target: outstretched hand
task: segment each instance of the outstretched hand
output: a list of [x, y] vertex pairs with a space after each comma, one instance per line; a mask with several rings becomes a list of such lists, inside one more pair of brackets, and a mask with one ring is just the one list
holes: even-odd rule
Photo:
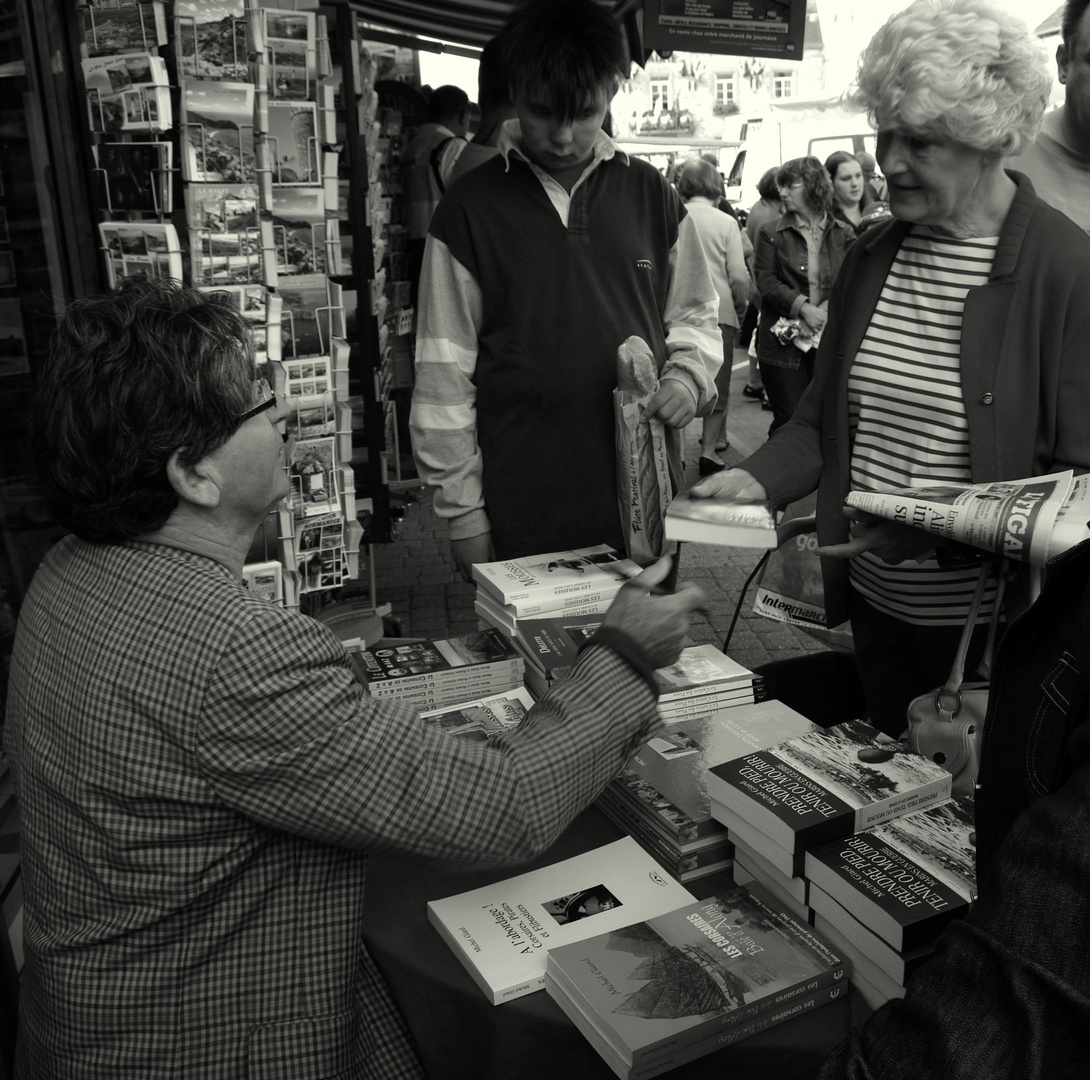
[[674, 593], [656, 594], [655, 590], [670, 575], [672, 556], [664, 556], [623, 585], [605, 615], [602, 625], [623, 631], [647, 653], [656, 668], [674, 663], [680, 654], [689, 629], [692, 613], [703, 605], [705, 598], [703, 590], [693, 583], [683, 583]]
[[820, 546], [815, 550], [818, 555], [838, 559], [850, 559], [866, 551], [871, 551], [886, 563], [895, 564], [925, 557], [936, 547], [936, 538], [918, 528], [900, 524], [847, 507], [844, 512], [852, 521], [850, 528], [851, 539], [845, 543]]
[[742, 469], [734, 468], [710, 475], [700, 480], [689, 489], [689, 495], [695, 498], [716, 498], [741, 501], [762, 501], [768, 498], [766, 488], [749, 473]]

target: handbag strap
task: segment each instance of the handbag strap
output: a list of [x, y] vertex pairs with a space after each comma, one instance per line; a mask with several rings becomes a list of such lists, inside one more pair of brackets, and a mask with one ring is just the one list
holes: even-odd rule
[[994, 606], [985, 647], [979, 666], [979, 671], [983, 680], [989, 680], [995, 643], [997, 637], [1006, 578], [1005, 572], [1006, 559], [984, 561], [982, 565], [952, 666], [950, 675], [945, 685], [946, 691], [957, 692], [964, 680], [964, 667], [970, 641], [976, 624], [980, 606], [990, 577], [994, 570], [997, 581]]
[[1000, 620], [1002, 605], [1005, 593], [1007, 576], [1006, 572], [1008, 560], [1004, 558], [996, 561], [993, 565], [997, 582], [994, 601], [994, 606], [987, 637], [981, 660], [977, 671], [983, 681], [990, 681], [992, 665]]

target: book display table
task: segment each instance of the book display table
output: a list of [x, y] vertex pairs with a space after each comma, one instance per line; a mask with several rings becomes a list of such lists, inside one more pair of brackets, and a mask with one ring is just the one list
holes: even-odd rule
[[[377, 856], [370, 858], [364, 926], [365, 943], [382, 971], [411, 1030], [428, 1076], [435, 1080], [615, 1080], [614, 1073], [543, 989], [497, 1006], [490, 1003], [427, 919], [426, 902], [493, 882], [522, 871], [564, 859], [620, 838], [624, 834], [592, 807], [582, 814], [543, 857], [523, 867], [465, 873], [439, 869], [433, 864]], [[810, 1077], [834, 1046], [849, 1033], [852, 1017], [851, 998], [844, 998], [665, 1074], [682, 1080], [721, 1080], [725, 1076], [744, 1076], [749, 1080], [799, 1080]], [[731, 879], [729, 872], [692, 882], [686, 887], [699, 898], [710, 896]]]

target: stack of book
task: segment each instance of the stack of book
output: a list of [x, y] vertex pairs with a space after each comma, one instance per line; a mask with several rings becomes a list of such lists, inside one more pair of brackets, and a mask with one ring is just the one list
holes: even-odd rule
[[[859, 861], [850, 851], [874, 846], [870, 832], [912, 814], [913, 822], [931, 808], [952, 806], [950, 773], [858, 720], [805, 734], [711, 767], [705, 774], [711, 814], [726, 827], [734, 848], [734, 879], [741, 883], [759, 882], [799, 918], [807, 919], [823, 907], [822, 926], [847, 953], [856, 955], [847, 947], [863, 938], [843, 917], [849, 910], [830, 863]], [[873, 973], [873, 948], [854, 972], [864, 999], [873, 1007], [903, 992], [903, 979], [919, 956], [904, 954], [898, 959], [889, 958], [888, 971], [899, 975], [899, 984], [892, 978], [880, 979]], [[840, 879], [865, 883], [883, 875], [882, 867], [875, 863], [872, 876], [845, 871]], [[954, 835], [951, 810], [935, 810], [950, 836]], [[861, 918], [858, 905], [850, 917], [873, 936], [877, 931]], [[886, 887], [896, 888], [895, 878], [887, 876]], [[947, 845], [952, 850], [965, 834]]]
[[538, 616], [519, 619], [511, 634], [512, 641], [526, 662], [526, 686], [538, 697], [542, 696], [555, 682], [564, 677], [575, 663], [580, 651], [602, 623], [603, 616], [600, 612], [580, 615]]
[[507, 638], [490, 628], [465, 635], [443, 639], [386, 639], [367, 649], [349, 654], [373, 697], [399, 699], [421, 710], [434, 710], [522, 687], [525, 666], [521, 656]]
[[572, 550], [549, 553], [516, 559], [475, 564], [472, 571], [477, 584], [475, 610], [480, 617], [510, 636], [514, 633], [519, 620], [534, 616], [583, 615], [604, 613], [626, 579], [641, 573], [640, 567], [606, 544]]
[[724, 825], [712, 817], [705, 777], [709, 768], [748, 751], [775, 745], [791, 737], [817, 730], [810, 721], [780, 702], [768, 700], [727, 707], [698, 718], [671, 724], [641, 747], [618, 776], [612, 780], [599, 797], [597, 806], [619, 827], [632, 836], [679, 880], [685, 882], [730, 868], [735, 852]]
[[443, 731], [450, 736], [472, 741], [488, 741], [503, 733], [516, 729], [533, 705], [533, 698], [524, 685], [504, 692], [455, 705], [450, 705], [422, 711], [419, 716], [428, 724]]
[[628, 837], [573, 857], [427, 904], [427, 918], [493, 1005], [545, 988], [546, 955], [549, 950], [693, 903], [695, 899], [681, 884], [661, 873], [656, 862]]
[[867, 1004], [873, 1008], [894, 997], [903, 996], [906, 978], [933, 953], [935, 940], [949, 922], [965, 914], [975, 896], [975, 854], [972, 840], [974, 827], [972, 796], [953, 798], [833, 842], [819, 845], [806, 853], [803, 870], [809, 882], [814, 925], [853, 960], [853, 980]]
[[622, 1080], [640, 1080], [660, 1074], [808, 1011], [846, 997], [850, 960], [810, 927], [789, 915], [760, 885], [750, 889], [734, 886], [716, 896], [643, 921], [631, 920], [581, 941], [550, 948], [546, 958], [545, 989]]
[[763, 678], [730, 658], [714, 645], [703, 644], [684, 648], [676, 662], [657, 671], [656, 680], [659, 686], [659, 712], [665, 722], [670, 723], [685, 719], [695, 719], [723, 708], [763, 700], [766, 695]]

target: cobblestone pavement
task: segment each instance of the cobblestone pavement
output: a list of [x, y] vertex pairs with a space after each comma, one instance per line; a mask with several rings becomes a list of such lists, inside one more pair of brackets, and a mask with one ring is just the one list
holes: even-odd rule
[[[432, 511], [430, 492], [419, 488], [404, 493], [406, 506], [397, 541], [375, 547], [376, 600], [381, 604], [388, 603], [403, 635], [436, 638], [466, 633], [476, 629], [479, 621], [473, 609], [474, 587], [459, 580], [453, 570], [445, 526]], [[685, 543], [681, 553], [680, 579], [696, 581], [705, 591], [707, 614], [695, 617], [690, 633], [695, 642], [723, 646], [743, 585], [757, 563], [759, 552]], [[728, 653], [748, 668], [825, 649], [824, 644], [800, 629], [752, 614], [752, 587], [734, 630]], [[770, 414], [740, 392], [747, 376], [745, 354], [737, 350], [728, 420], [728, 464], [733, 464], [756, 448], [765, 436]], [[700, 423], [690, 425], [686, 442], [686, 461], [690, 482], [696, 479]]]

